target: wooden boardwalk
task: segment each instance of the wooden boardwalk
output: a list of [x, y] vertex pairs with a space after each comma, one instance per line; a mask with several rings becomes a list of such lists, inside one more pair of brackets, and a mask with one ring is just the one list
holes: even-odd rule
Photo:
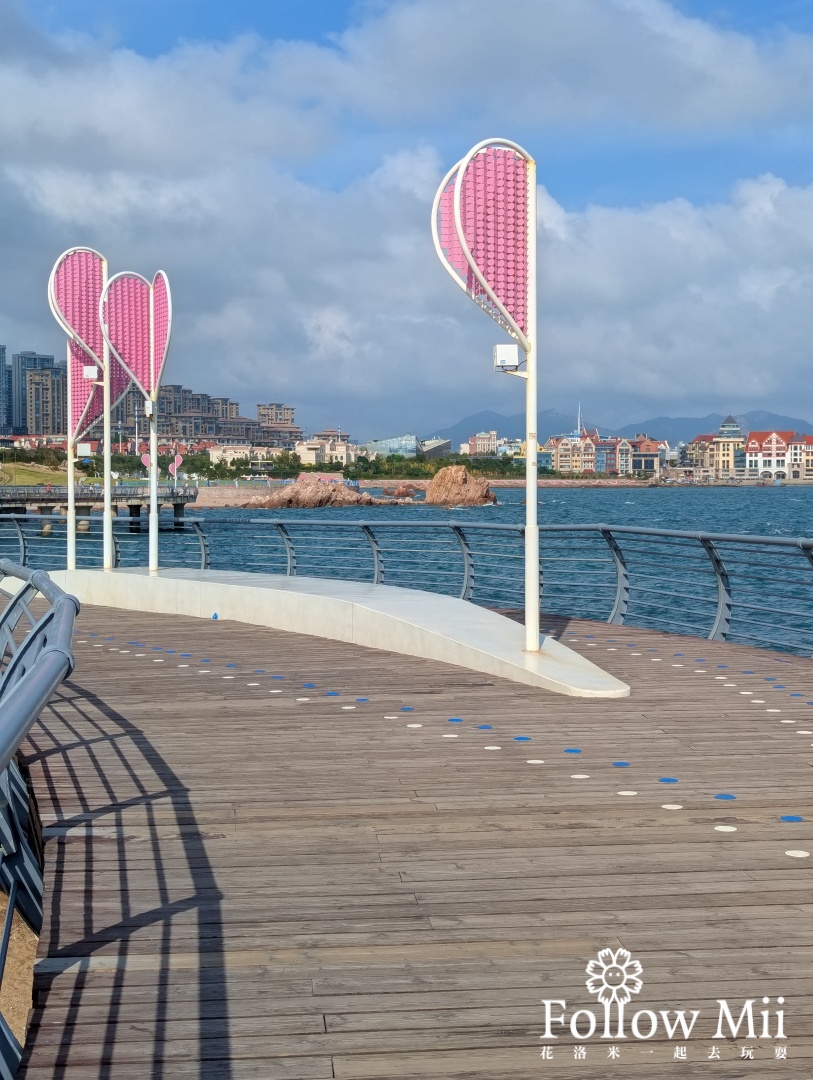
[[[812, 876], [812, 845], [813, 663], [752, 649], [586, 623], [558, 621], [560, 635], [632, 686], [632, 697], [610, 703], [569, 699], [436, 663], [239, 624], [85, 608], [77, 624], [77, 669], [23, 748], [46, 834], [46, 911], [35, 983], [35, 1005], [21, 1077], [126, 1080], [305, 1080], [379, 1078], [506, 1080], [705, 1077], [813, 1077]], [[544, 999], [565, 999], [568, 1011], [601, 1007], [585, 985], [585, 967], [600, 949], [624, 946], [643, 966], [643, 988], [626, 1010], [702, 1010], [690, 1039], [638, 1041], [572, 1038], [544, 1043]], [[721, 997], [736, 1005], [784, 996], [788, 1040], [712, 1038]]]

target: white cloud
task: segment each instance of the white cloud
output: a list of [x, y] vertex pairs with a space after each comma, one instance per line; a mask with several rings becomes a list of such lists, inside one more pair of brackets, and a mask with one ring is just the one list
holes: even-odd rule
[[[45, 279], [55, 256], [72, 243], [89, 243], [108, 253], [113, 269], [169, 270], [177, 315], [167, 378], [239, 398], [248, 413], [254, 401], [291, 399], [313, 427], [338, 419], [366, 436], [414, 426], [426, 431], [484, 407], [521, 411], [521, 388], [490, 371], [490, 346], [501, 334], [449, 281], [435, 258], [427, 227], [432, 194], [447, 164], [436, 144], [451, 131], [570, 127], [584, 141], [598, 121], [645, 125], [662, 133], [801, 120], [810, 114], [810, 95], [797, 73], [813, 56], [810, 39], [787, 36], [763, 44], [685, 17], [660, 0], [511, 0], [499, 10], [485, 0], [399, 1], [328, 46], [241, 39], [221, 46], [189, 45], [153, 60], [84, 40], [50, 41], [0, 19], [0, 240], [0, 340], [14, 348], [61, 348], [44, 299]], [[656, 412], [759, 407], [813, 411], [807, 376], [813, 285], [813, 189], [763, 176], [742, 180], [727, 200], [699, 207], [682, 198], [642, 207], [591, 206], [567, 211], [554, 192], [540, 189], [540, 308], [543, 318], [543, 406], [592, 403], [591, 414], [615, 423]], [[333, 152], [351, 177], [331, 188], [296, 176], [324, 176]], [[376, 126], [397, 149], [377, 152]], [[374, 158], [368, 169], [346, 164]]]

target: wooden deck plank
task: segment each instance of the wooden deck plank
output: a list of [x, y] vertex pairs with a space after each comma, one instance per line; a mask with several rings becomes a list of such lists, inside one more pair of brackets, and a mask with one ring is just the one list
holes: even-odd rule
[[[24, 754], [46, 829], [46, 910], [23, 1078], [116, 1077], [320, 1080], [324, 1077], [604, 1079], [607, 1075], [810, 1078], [813, 1054], [811, 862], [785, 853], [813, 849], [813, 665], [802, 658], [600, 624], [551, 620], [562, 639], [632, 685], [632, 697], [610, 702], [572, 700], [433, 662], [237, 624], [86, 608], [77, 624], [77, 669], [32, 733]], [[593, 1041], [586, 1061], [575, 1060], [568, 1033], [550, 1061], [539, 1059], [544, 998], [567, 998], [574, 1008], [596, 1005], [584, 987], [584, 967], [601, 946], [629, 947], [645, 966], [640, 1008], [701, 1008], [703, 1015], [685, 1061], [674, 1060], [670, 1042], [627, 1043], [621, 1063], [606, 1062], [606, 1044]], [[775, 1062], [771, 1042], [757, 1039], [758, 1060], [738, 1062], [741, 1039], [722, 1043], [723, 1062], [706, 1063], [715, 1001], [785, 996], [789, 1060]]]

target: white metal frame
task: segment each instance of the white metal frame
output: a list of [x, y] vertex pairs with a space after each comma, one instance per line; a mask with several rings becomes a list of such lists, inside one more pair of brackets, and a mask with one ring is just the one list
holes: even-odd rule
[[[112, 498], [110, 354], [106, 337], [101, 358], [93, 350], [66, 321], [56, 300], [54, 284], [57, 269], [67, 257], [75, 252], [88, 252], [100, 258], [102, 269], [103, 294], [106, 287], [108, 271], [108, 261], [97, 250], [84, 246], [75, 246], [62, 253], [56, 261], [49, 277], [48, 298], [51, 311], [70, 339], [78, 345], [102, 370], [103, 416], [103, 568], [112, 571], [114, 559]], [[67, 346], [67, 425], [68, 429], [67, 448], [67, 476], [68, 498], [66, 529], [66, 564], [68, 569], [76, 569], [75, 452], [93, 395], [89, 395], [84, 413], [74, 421], [71, 389], [72, 371], [70, 341]]]
[[[525, 370], [504, 372], [526, 380], [526, 498], [525, 545], [525, 651], [538, 652], [540, 647], [540, 577], [539, 554], [537, 436], [538, 386], [537, 245], [536, 162], [525, 149], [511, 140], [492, 138], [477, 143], [444, 177], [433, 202], [431, 223], [434, 246], [441, 263], [459, 287], [496, 321], [521, 347], [525, 354]], [[527, 334], [523, 332], [496, 295], [476, 263], [466, 240], [461, 219], [461, 184], [454, 182], [453, 215], [456, 233], [466, 262], [494, 307], [490, 307], [469, 291], [466, 283], [448, 260], [443, 250], [438, 232], [438, 215], [441, 196], [451, 181], [462, 177], [473, 158], [491, 146], [512, 149], [527, 162]]]
[[[114, 355], [140, 391], [145, 400], [145, 413], [148, 419], [150, 432], [150, 444], [149, 489], [150, 493], [148, 555], [148, 569], [151, 574], [158, 574], [159, 509], [158, 500], [158, 436], [157, 427], [160, 378], [169, 348], [172, 325], [172, 300], [168, 280], [164, 271], [158, 271], [154, 277], [163, 276], [167, 282], [168, 330], [163, 355], [159, 359], [155, 357], [154, 312], [154, 283], [136, 272], [124, 271], [116, 274], [107, 281], [101, 295], [99, 309], [99, 317], [105, 342], [105, 348]], [[105, 305], [110, 288], [115, 281], [123, 277], [138, 278], [148, 287], [149, 294], [150, 381], [152, 385], [149, 390], [143, 385], [127, 362], [116, 349], [109, 337], [109, 329], [104, 317]]]

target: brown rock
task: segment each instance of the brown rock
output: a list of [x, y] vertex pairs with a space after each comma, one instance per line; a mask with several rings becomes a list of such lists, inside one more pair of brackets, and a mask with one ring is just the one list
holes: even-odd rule
[[243, 504], [245, 508], [267, 509], [284, 508], [317, 508], [329, 506], [362, 505], [371, 505], [380, 504], [382, 500], [376, 500], [367, 492], [359, 492], [340, 483], [325, 483], [314, 477], [304, 477], [291, 484], [276, 490], [265, 496], [254, 496], [247, 503]]
[[464, 465], [452, 465], [440, 469], [431, 481], [426, 490], [425, 503], [432, 505], [459, 506], [478, 506], [496, 502], [496, 495], [490, 491], [487, 479], [472, 476]]

